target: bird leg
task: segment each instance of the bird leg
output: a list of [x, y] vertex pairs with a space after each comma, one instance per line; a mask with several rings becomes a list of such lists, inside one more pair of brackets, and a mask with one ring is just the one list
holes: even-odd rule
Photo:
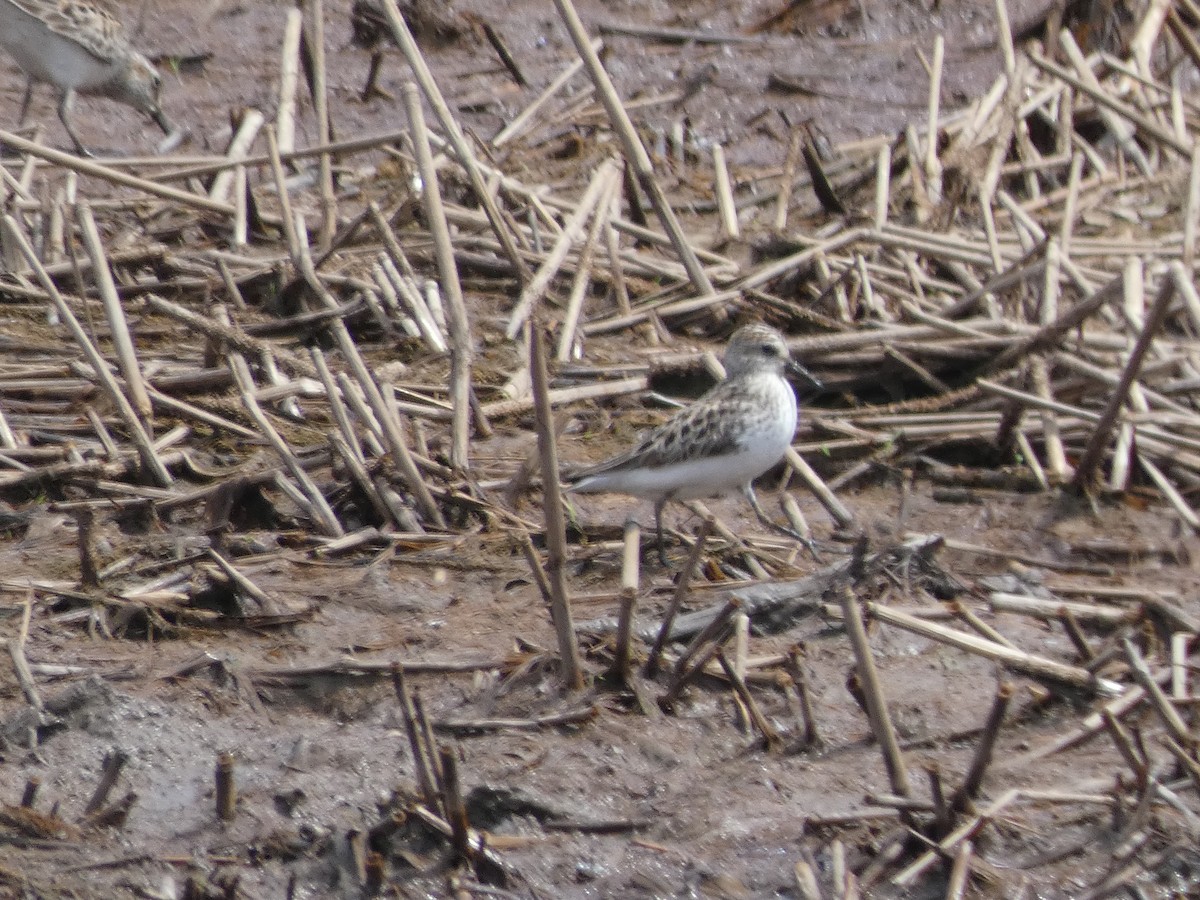
[[745, 486], [743, 492], [760, 522], [770, 529], [798, 541], [805, 546], [818, 564], [823, 562], [814, 543], [811, 539], [788, 527], [780, 525], [772, 521], [761, 507], [754, 491], [752, 483], [748, 482]]
[[667, 498], [663, 498], [655, 501], [654, 508], [656, 531], [657, 549], [660, 562], [664, 567], [669, 567], [670, 563], [666, 555], [662, 526], [662, 514], [667, 502]]
[[81, 141], [74, 130], [69, 118], [73, 108], [75, 93], [74, 89], [67, 89], [63, 93], [58, 106], [58, 116], [75, 146], [76, 152], [79, 156], [90, 158], [94, 156]]
[[377, 96], [388, 98], [388, 94], [377, 86], [378, 77], [384, 56], [381, 50], [373, 50], [371, 57], [369, 70], [366, 81], [360, 93], [361, 102], [366, 103]]

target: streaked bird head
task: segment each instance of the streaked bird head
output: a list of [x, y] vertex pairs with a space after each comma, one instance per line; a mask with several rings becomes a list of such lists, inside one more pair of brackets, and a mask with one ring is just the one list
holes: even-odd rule
[[782, 375], [789, 372], [803, 379], [815, 387], [820, 388], [821, 384], [808, 370], [792, 359], [790, 351], [782, 335], [774, 328], [761, 324], [749, 324], [737, 330], [731, 338], [724, 357], [724, 363], [728, 377], [736, 377], [749, 373], [767, 372]]
[[162, 85], [162, 79], [154, 65], [142, 54], [135, 52], [130, 57], [127, 67], [123, 75], [114, 81], [109, 92], [112, 97], [128, 104], [149, 116], [167, 133], [172, 130], [159, 105]]

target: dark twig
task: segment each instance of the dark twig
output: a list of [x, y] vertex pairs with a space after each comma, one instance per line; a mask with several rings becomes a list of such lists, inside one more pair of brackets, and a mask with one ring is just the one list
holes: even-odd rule
[[698, 632], [676, 661], [673, 670], [672, 680], [676, 682], [688, 665], [705, 644], [716, 639], [717, 635], [724, 631], [734, 615], [742, 607], [742, 602], [735, 597], [730, 597], [719, 612]]
[[1104, 724], [1116, 747], [1135, 776], [1138, 785], [1145, 785], [1149, 771], [1148, 762], [1135, 745], [1130, 735], [1117, 717], [1108, 709], [1101, 709]]
[[798, 647], [793, 647], [787, 653], [787, 668], [790, 676], [797, 690], [804, 729], [802, 737], [802, 745], [806, 747], [819, 746], [823, 743], [817, 726], [807, 674], [802, 664], [801, 656], [803, 651]]
[[621, 684], [626, 683], [629, 677], [632, 651], [631, 646], [634, 614], [638, 592], [640, 553], [640, 529], [636, 521], [630, 520], [625, 523], [624, 536], [624, 547], [622, 571], [622, 583], [614, 659], [609, 675]]
[[41, 779], [36, 776], [31, 776], [27, 779], [20, 803], [21, 806], [27, 808], [33, 808], [39, 790], [41, 785]]
[[1110, 393], [1108, 402], [1076, 466], [1072, 487], [1078, 492], [1089, 490], [1093, 485], [1096, 471], [1120, 412], [1128, 397], [1130, 389], [1138, 375], [1153, 338], [1158, 332], [1166, 318], [1171, 301], [1177, 292], [1179, 283], [1188, 277], [1179, 262], [1172, 262], [1158, 294], [1132, 349], [1117, 386]]
[[84, 809], [84, 817], [90, 816], [95, 813], [103, 806], [109, 794], [116, 783], [121, 771], [129, 759], [129, 754], [117, 748], [105, 754], [103, 761], [100, 779], [92, 796]]
[[969, 802], [977, 796], [988, 766], [991, 762], [997, 738], [1014, 689], [1010, 682], [1001, 682], [997, 688], [993, 703], [979, 738], [975, 753], [967, 773], [951, 801], [951, 809], [956, 812], [963, 812], [967, 810]]
[[393, 662], [391, 672], [393, 687], [401, 708], [401, 713], [413, 758], [417, 784], [427, 806], [434, 811], [439, 810], [435, 780], [432, 776], [429, 753], [430, 749], [425, 743], [423, 734], [417, 725], [415, 712], [411, 697], [408, 691], [403, 669], [399, 663]]
[[443, 746], [438, 748], [438, 756], [443, 776], [443, 806], [446, 812], [446, 818], [452, 829], [452, 844], [458, 859], [468, 860], [471, 855], [469, 836], [469, 823], [461, 789], [457, 768], [457, 761], [453, 748]]
[[751, 720], [764, 739], [768, 752], [776, 752], [783, 748], [783, 742], [778, 731], [762, 712], [746, 684], [745, 680], [730, 663], [722, 650], [717, 649], [716, 658], [733, 687], [736, 694], [749, 713]]
[[720, 619], [721, 627], [713, 633], [711, 641], [700, 642], [682, 667], [677, 665], [664, 693], [657, 699], [658, 706], [663, 712], [672, 713], [674, 709], [674, 704], [683, 691], [702, 671], [734, 634], [734, 629], [729, 620], [733, 614]]
[[1058, 618], [1070, 640], [1076, 649], [1081, 663], [1086, 666], [1095, 658], [1095, 654], [1087, 640], [1074, 613], [1068, 608], [1064, 606], [1060, 610]]

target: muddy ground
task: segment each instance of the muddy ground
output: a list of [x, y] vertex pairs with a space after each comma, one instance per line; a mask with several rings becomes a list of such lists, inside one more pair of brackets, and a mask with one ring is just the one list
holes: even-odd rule
[[[751, 655], [781, 652], [801, 642], [822, 743], [768, 754], [738, 723], [728, 689], [714, 681], [690, 689], [673, 715], [644, 717], [619, 692], [562, 698], [550, 655], [555, 636], [526, 566], [505, 536], [471, 527], [421, 546], [336, 560], [314, 559], [285, 532], [246, 530], [262, 553], [242, 555], [238, 564], [284, 606], [305, 612], [296, 624], [242, 629], [131, 626], [108, 639], [72, 604], [35, 603], [25, 651], [42, 693], [63, 722], [28, 748], [23, 696], [7, 666], [0, 674], [3, 803], [16, 804], [28, 779], [40, 779], [37, 807], [71, 824], [54, 834], [6, 831], [0, 862], [0, 897], [172, 897], [222, 895], [255, 898], [359, 896], [351, 835], [376, 825], [414, 786], [413, 764], [387, 673], [331, 672], [291, 678], [280, 670], [402, 659], [474, 670], [410, 675], [434, 723], [524, 718], [595, 705], [593, 719], [566, 727], [491, 727], [449, 733], [473, 815], [508, 871], [503, 887], [439, 864], [446, 846], [414, 838], [389, 858], [386, 895], [406, 896], [663, 897], [799, 897], [794, 867], [807, 857], [828, 874], [836, 839], [854, 861], [876, 854], [896, 820], [863, 799], [889, 783], [868, 725], [846, 685], [853, 658], [840, 625], [817, 614], [751, 640]], [[666, 93], [712, 63], [712, 79], [683, 106], [696, 139], [724, 141], [735, 169], [747, 172], [781, 165], [789, 122], [810, 119], [834, 141], [894, 131], [924, 110], [927, 81], [920, 59], [940, 31], [947, 36], [947, 105], [982, 92], [996, 72], [991, 3], [866, 3], [840, 7], [804, 34], [774, 33], [765, 44], [676, 45], [611, 34], [608, 64], [626, 98]], [[1052, 496], [988, 491], [942, 500], [924, 479], [881, 469], [841, 492], [876, 548], [893, 545], [907, 533], [935, 533], [1028, 559], [1019, 567], [1000, 557], [944, 550], [939, 564], [969, 592], [996, 574], [1062, 581], [1082, 567], [1096, 583], [1171, 592], [1195, 615], [1192, 547], [1158, 499], [1075, 508]], [[284, 3], [203, 4], [181, 1], [146, 4], [141, 44], [163, 55], [213, 54], [204, 66], [168, 77], [165, 108], [205, 152], [223, 147], [230, 112], [249, 105], [271, 112]], [[964, 773], [1001, 672], [980, 658], [893, 631], [875, 634], [874, 648], [915, 780], [928, 763], [952, 784]], [[1109, 807], [1027, 808], [983, 838], [992, 876], [975, 879], [967, 896], [1068, 898], [1100, 878], [1116, 850]], [[477, 133], [490, 136], [552, 78], [572, 51], [550, 3], [460, 3], [499, 30], [534, 88], [517, 88], [485, 46], [471, 39], [427, 54], [443, 89]], [[1122, 763], [1106, 739], [1024, 766], [1020, 757], [1078, 722], [1090, 699], [1015, 678], [1016, 693], [984, 797], [1023, 785], [1095, 794], [1111, 784]], [[33, 514], [27, 531], [0, 541], [4, 634], [17, 635], [24, 607], [14, 582], [77, 578], [75, 522], [34, 497], [18, 507]], [[572, 544], [569, 573], [577, 621], [614, 615], [619, 586], [614, 535], [631, 509], [649, 523], [649, 509], [619, 498], [586, 498], [577, 504], [586, 539]], [[369, 56], [348, 44], [347, 3], [327, 3], [330, 71], [338, 136], [402, 128], [398, 102], [357, 99]], [[586, 21], [661, 25], [731, 33], [767, 16], [772, 4], [628, 2], [579, 4]], [[103, 565], [131, 554], [168, 561], [204, 548], [203, 521], [186, 513], [145, 531], [97, 523]], [[76, 118], [82, 138], [102, 150], [147, 153], [155, 137], [134, 112], [84, 98]], [[779, 578], [810, 574], [819, 564], [792, 543], [766, 534], [738, 498], [711, 504], [722, 520], [760, 549]], [[113, 796], [137, 795], [121, 827], [78, 828], [108, 752], [129, 754]], [[527, 422], [513, 421], [472, 446], [472, 461], [487, 472], [513, 473], [533, 445]], [[989, 622], [1020, 647], [1057, 657], [1071, 655], [1062, 630], [999, 614]], [[237, 816], [224, 824], [214, 816], [213, 767], [220, 752], [233, 753], [239, 796]], [[1180, 849], [1142, 883], [1148, 897], [1193, 885], [1197, 862]], [[675, 573], [647, 555], [641, 614], [651, 619], [664, 609]], [[815, 501], [792, 487], [830, 562], [849, 549]], [[564, 436], [563, 457], [593, 459], [619, 447], [635, 429], [587, 441], [578, 426]], [[782, 691], [760, 685], [755, 694], [769, 717], [794, 734], [797, 723]], [[700, 606], [740, 557], [718, 544], [704, 585], [692, 600]], [[868, 896], [944, 897], [946, 875], [937, 872], [914, 889], [874, 886]], [[669, 131], [680, 110], [675, 104], [638, 113], [649, 134]], [[0, 118], [17, 108], [20, 80], [10, 66], [0, 72]], [[800, 95], [765, 90], [770, 73], [803, 80], [814, 92]], [[404, 65], [394, 52], [385, 61], [380, 86], [398, 96]], [[65, 140], [44, 95], [35, 108], [53, 144]], [[668, 523], [690, 533], [698, 522], [676, 509]], [[767, 478], [759, 492], [775, 512], [775, 485]], [[642, 408], [633, 400], [609, 405], [615, 414]], [[535, 495], [518, 508], [537, 521]], [[935, 604], [921, 592], [894, 602]], [[298, 143], [315, 139], [306, 114]], [[665, 413], [637, 411], [639, 427]], [[639, 355], [613, 341], [605, 353]]]

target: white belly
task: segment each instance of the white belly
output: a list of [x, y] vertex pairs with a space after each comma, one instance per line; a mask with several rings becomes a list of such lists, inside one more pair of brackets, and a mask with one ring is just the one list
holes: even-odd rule
[[[782, 457], [782, 453], [767, 453], [757, 447], [739, 454], [697, 459], [657, 469], [634, 470], [609, 476], [597, 476], [597, 483], [584, 491], [612, 491], [656, 499], [665, 498], [684, 500], [717, 496], [740, 489], [777, 463]], [[607, 487], [602, 484], [607, 477], [611, 481]]]
[[0, 46], [7, 50], [24, 72], [35, 80], [51, 83], [65, 89], [75, 89], [82, 93], [90, 93], [110, 82], [120, 69], [114, 61], [100, 59], [82, 46], [52, 31], [43, 23], [7, 0], [0, 0]]

